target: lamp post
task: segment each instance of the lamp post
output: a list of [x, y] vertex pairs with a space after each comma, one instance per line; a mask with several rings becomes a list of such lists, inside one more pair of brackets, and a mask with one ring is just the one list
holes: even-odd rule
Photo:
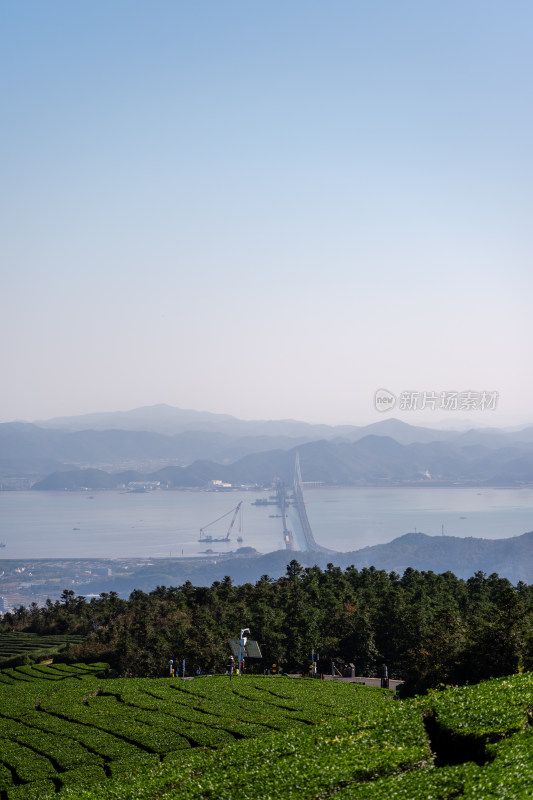
[[246, 633], [250, 633], [250, 628], [243, 628], [241, 631], [241, 635], [239, 641], [239, 678], [242, 674], [242, 652], [246, 646], [247, 638], [244, 634]]
[[244, 636], [245, 633], [250, 633], [250, 629], [246, 628], [245, 629], [241, 629], [239, 643], [239, 661], [238, 663], [239, 671], [238, 673], [240, 677], [242, 673], [242, 654], [247, 642], [247, 637]]
[[245, 658], [250, 658], [261, 659], [262, 657], [258, 642], [247, 637], [246, 634], [251, 633], [249, 628], [241, 629], [239, 638], [231, 638], [228, 641], [233, 658], [238, 661], [236, 666], [239, 671], [238, 674], [242, 674], [242, 667]]

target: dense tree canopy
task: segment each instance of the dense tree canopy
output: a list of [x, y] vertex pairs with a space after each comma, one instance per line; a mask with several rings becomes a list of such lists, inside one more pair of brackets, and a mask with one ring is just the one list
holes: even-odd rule
[[43, 633], [87, 633], [86, 643], [70, 654], [71, 658], [107, 658], [121, 675], [152, 676], [164, 674], [170, 658], [186, 659], [190, 670], [199, 665], [203, 672], [223, 671], [228, 655], [227, 638], [238, 636], [240, 628], [249, 627], [253, 637], [260, 642], [264, 658], [261, 662], [249, 662], [246, 668], [262, 671], [276, 664], [288, 671], [307, 671], [311, 649], [320, 653], [319, 670], [329, 671], [331, 660], [339, 664], [354, 662], [358, 675], [377, 675], [386, 663], [391, 676], [405, 680], [411, 692], [442, 684], [472, 682], [533, 667], [533, 586], [513, 585], [506, 579], [479, 572], [465, 582], [449, 572], [442, 574], [407, 569], [402, 576], [370, 567], [360, 570], [349, 566], [345, 571], [330, 564], [324, 571], [317, 567], [303, 568], [293, 560], [282, 578], [274, 581], [264, 574], [258, 582], [235, 586], [228, 577], [207, 587], [197, 587], [188, 582], [179, 587], [159, 587], [148, 594], [137, 590], [126, 601], [111, 591], [89, 601], [65, 589], [59, 602], [21, 607], [4, 617], [2, 628]]

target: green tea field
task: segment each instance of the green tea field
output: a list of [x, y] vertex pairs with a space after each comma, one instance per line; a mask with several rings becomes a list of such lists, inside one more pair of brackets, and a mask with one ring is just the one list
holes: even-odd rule
[[33, 633], [19, 632], [0, 632], [0, 668], [13, 666], [24, 661], [42, 660], [48, 657], [52, 657], [64, 650], [70, 645], [80, 644], [86, 637], [82, 635], [71, 634], [57, 635], [38, 635]]
[[453, 688], [408, 700], [398, 700], [392, 692], [343, 682], [256, 676], [208, 676], [185, 681], [173, 678], [106, 679], [106, 664], [51, 665], [10, 668], [0, 672], [0, 800], [42, 800], [49, 797], [103, 800], [226, 798], [368, 798], [449, 800], [453, 798], [531, 798], [533, 752], [533, 676], [530, 672], [469, 687]]

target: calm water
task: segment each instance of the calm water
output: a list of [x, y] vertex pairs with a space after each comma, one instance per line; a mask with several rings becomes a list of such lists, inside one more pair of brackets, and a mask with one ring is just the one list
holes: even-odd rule
[[305, 495], [308, 515], [316, 540], [321, 544], [334, 550], [349, 551], [369, 545], [385, 543], [405, 533], [416, 531], [432, 535], [441, 535], [443, 529], [446, 535], [462, 537], [507, 538], [533, 530], [533, 489], [437, 488], [367, 488], [332, 490], [306, 490]]
[[[243, 492], [222, 493], [169, 491], [135, 494], [116, 492], [73, 493], [67, 492], [0, 492], [0, 540], [7, 544], [0, 552], [0, 558], [95, 558], [193, 556], [210, 548], [224, 552], [240, 546], [252, 546], [262, 553], [283, 548], [281, 520], [268, 517], [278, 512], [275, 506], [255, 507], [250, 504], [255, 498], [269, 495]], [[463, 537], [508, 538], [533, 529], [533, 489], [411, 488], [356, 488], [350, 489], [310, 489], [305, 492], [309, 519], [317, 542], [333, 550], [346, 551], [389, 541], [407, 532], [416, 530], [432, 535], [444, 534]], [[243, 503], [242, 545], [236, 543], [237, 523], [234, 529], [231, 545], [198, 543], [199, 529], [234, 508], [241, 499]], [[232, 515], [207, 529], [215, 536], [225, 536]], [[293, 526], [298, 547], [298, 526], [295, 520]]]

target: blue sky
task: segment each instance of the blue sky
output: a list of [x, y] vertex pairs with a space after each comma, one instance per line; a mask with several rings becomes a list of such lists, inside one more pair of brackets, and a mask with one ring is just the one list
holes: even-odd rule
[[[2, 110], [2, 290], [0, 298], [1, 369], [0, 420], [44, 418], [162, 403], [252, 418], [295, 418], [318, 422], [359, 424], [384, 418], [373, 409], [374, 391], [498, 391], [497, 411], [452, 415], [490, 426], [532, 422], [532, 155], [533, 6], [528, 2], [338, 2], [221, 2], [8, 0], [0, 6]], [[448, 413], [403, 411], [402, 420], [432, 426]]]

